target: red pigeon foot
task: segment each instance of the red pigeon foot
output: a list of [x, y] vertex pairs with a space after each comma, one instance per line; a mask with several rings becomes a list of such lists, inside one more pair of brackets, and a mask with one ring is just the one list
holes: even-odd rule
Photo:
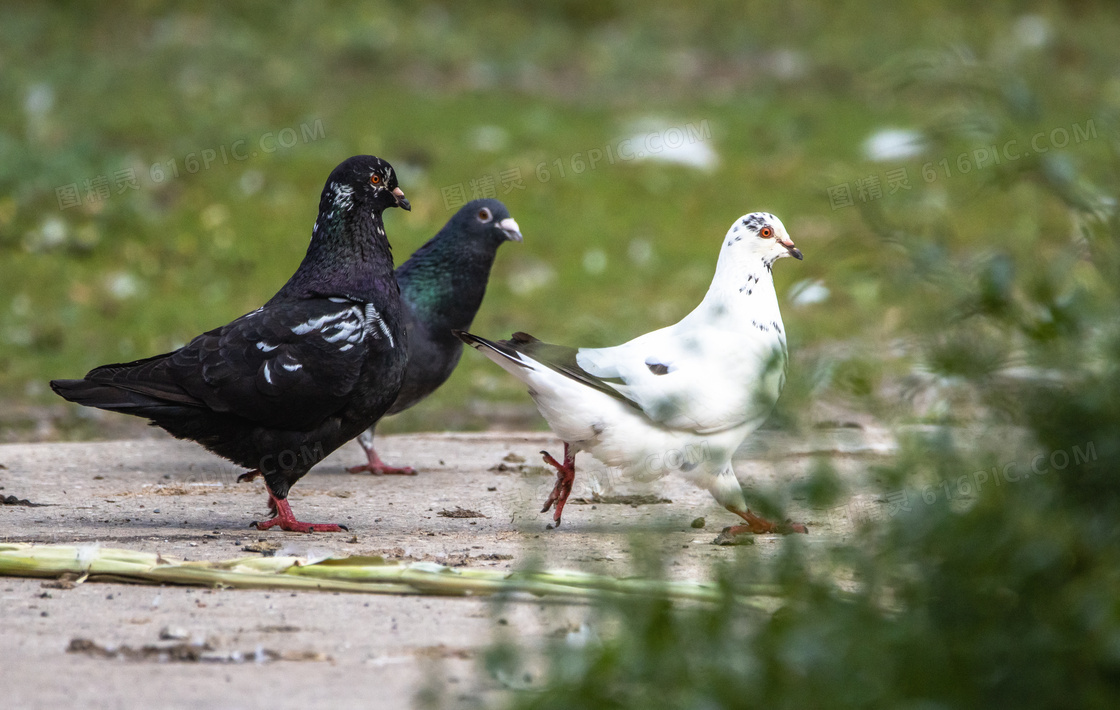
[[367, 449], [368, 461], [369, 463], [347, 468], [347, 471], [352, 474], [368, 472], [374, 475], [405, 475], [409, 476], [416, 475], [416, 471], [411, 467], [394, 467], [384, 463], [373, 448]]
[[729, 527], [727, 532], [732, 535], [748, 533], [757, 534], [769, 534], [773, 533], [784, 534], [798, 533], [807, 534], [809, 529], [804, 524], [795, 523], [788, 519], [782, 523], [775, 523], [752, 513], [749, 509], [745, 511], [732, 510], [731, 511], [744, 519], [747, 524]]
[[334, 524], [305, 523], [297, 520], [291, 510], [286, 498], [278, 498], [269, 490], [269, 504], [276, 514], [271, 520], [254, 522], [253, 526], [260, 530], [265, 530], [277, 526], [283, 531], [308, 533], [317, 532], [338, 532], [349, 531], [345, 526]]
[[545, 462], [557, 469], [557, 481], [540, 512], [547, 512], [555, 502], [556, 506], [553, 518], [556, 528], [561, 524], [562, 511], [571, 492], [575, 476], [574, 459], [575, 454], [571, 450], [569, 445], [565, 442], [564, 464], [560, 463], [546, 451], [541, 451]]

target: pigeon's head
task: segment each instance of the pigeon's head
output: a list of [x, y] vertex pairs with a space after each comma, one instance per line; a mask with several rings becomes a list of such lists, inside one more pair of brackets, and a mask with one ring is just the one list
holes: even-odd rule
[[325, 185], [321, 205], [338, 213], [346, 212], [356, 207], [379, 212], [391, 207], [401, 207], [407, 211], [412, 208], [398, 185], [396, 173], [389, 163], [375, 156], [359, 155], [350, 158], [338, 165], [330, 175]]
[[496, 249], [501, 244], [507, 241], [521, 242], [523, 238], [519, 226], [503, 203], [495, 199], [478, 199], [467, 203], [449, 221], [448, 226], [456, 239], [471, 245]]
[[782, 222], [773, 214], [762, 212], [757, 212], [741, 216], [731, 227], [726, 235], [721, 252], [721, 261], [726, 257], [734, 263], [754, 270], [759, 260], [769, 269], [776, 259], [791, 256], [802, 261], [803, 255], [790, 238]]

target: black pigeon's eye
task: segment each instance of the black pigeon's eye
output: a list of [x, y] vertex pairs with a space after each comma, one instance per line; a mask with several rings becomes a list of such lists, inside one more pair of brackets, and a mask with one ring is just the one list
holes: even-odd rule
[[759, 236], [763, 238], [771, 238], [773, 235], [773, 229], [768, 226], [764, 226], [759, 232]]
[[492, 219], [492, 215], [489, 209], [483, 207], [478, 213], [478, 219], [482, 222], [487, 222]]
[[381, 182], [381, 178], [379, 175], [375, 174], [371, 176], [370, 180], [371, 184], [376, 185], [380, 183]]

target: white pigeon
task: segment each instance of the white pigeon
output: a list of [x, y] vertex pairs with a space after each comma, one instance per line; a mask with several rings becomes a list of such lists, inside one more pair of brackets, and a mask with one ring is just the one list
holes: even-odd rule
[[771, 272], [774, 261], [787, 256], [803, 259], [780, 220], [770, 213], [756, 212], [737, 219], [724, 237], [711, 286], [701, 303], [677, 324], [644, 335], [615, 347], [577, 349], [548, 344], [524, 333], [515, 333], [511, 340], [493, 342], [459, 330], [458, 336], [529, 386], [528, 392], [551, 428], [566, 444], [563, 464], [542, 450], [545, 461], [557, 469], [557, 481], [541, 512], [555, 504], [554, 522], [557, 526], [574, 481], [576, 452], [586, 451], [614, 471], [644, 480], [673, 472], [708, 490], [721, 505], [747, 521], [732, 532], [806, 532], [805, 526], [792, 523], [776, 524], [750, 512], [730, 459], [745, 438], [769, 417], [785, 381], [787, 344]]

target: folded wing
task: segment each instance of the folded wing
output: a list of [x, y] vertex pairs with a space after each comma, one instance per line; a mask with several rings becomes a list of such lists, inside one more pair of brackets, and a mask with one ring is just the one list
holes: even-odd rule
[[78, 394], [84, 404], [151, 417], [162, 408], [193, 407], [234, 415], [274, 429], [308, 430], [345, 406], [360, 377], [363, 364], [372, 349], [394, 347], [391, 336], [373, 306], [341, 298], [318, 298], [284, 303], [282, 307], [265, 307], [199, 336], [178, 351], [129, 363], [102, 366], [89, 372], [84, 380], [52, 382], [59, 394]]

